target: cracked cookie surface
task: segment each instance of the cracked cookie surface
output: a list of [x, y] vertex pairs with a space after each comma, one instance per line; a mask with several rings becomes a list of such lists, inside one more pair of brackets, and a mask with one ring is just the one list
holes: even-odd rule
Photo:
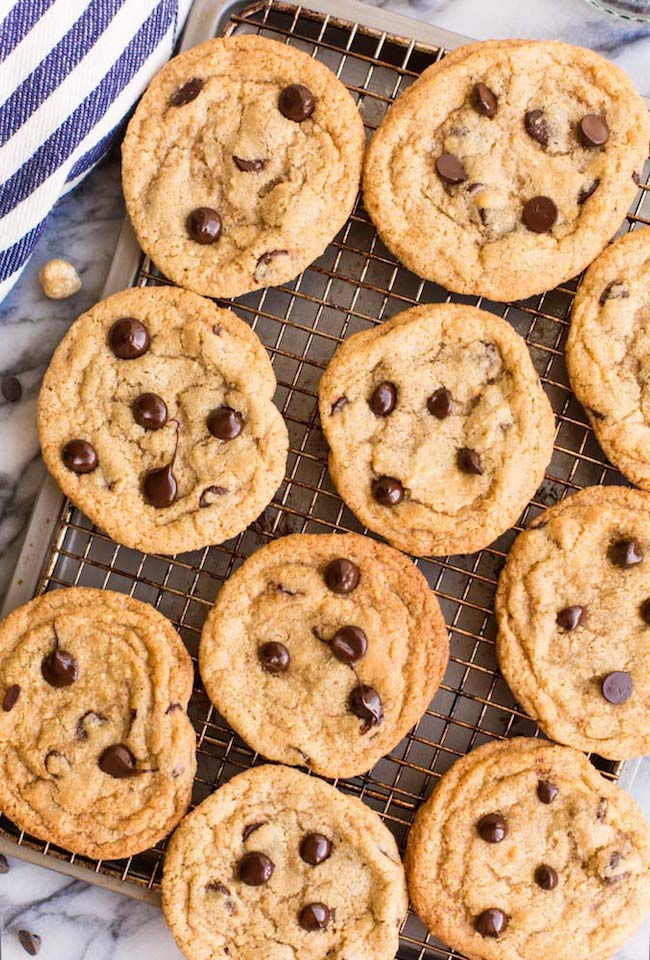
[[259, 766], [236, 776], [188, 815], [172, 838], [165, 860], [162, 888], [164, 913], [173, 935], [188, 960], [207, 960], [227, 956], [232, 960], [250, 960], [263, 956], [269, 960], [322, 960], [393, 960], [397, 949], [399, 927], [408, 909], [404, 873], [395, 840], [376, 814], [357, 799], [343, 794], [323, 781], [282, 766]]
[[521, 704], [552, 739], [614, 759], [640, 756], [650, 751], [650, 729], [647, 718], [650, 707], [650, 495], [622, 487], [595, 487], [576, 493], [542, 514], [515, 540], [500, 578], [495, 607], [499, 626], [497, 652], [501, 671]]
[[480, 746], [454, 764], [417, 815], [408, 840], [406, 863], [409, 892], [415, 909], [432, 933], [463, 954], [478, 960], [536, 960], [540, 958], [608, 960], [640, 924], [650, 903], [650, 831], [639, 808], [629, 795], [600, 775], [581, 752], [535, 739], [517, 738]]
[[255, 333], [231, 311], [218, 308], [208, 300], [174, 287], [129, 289], [108, 298], [77, 319], [57, 349], [44, 378], [38, 405], [39, 432], [44, 461], [66, 495], [117, 542], [149, 552], [177, 553], [223, 542], [243, 530], [268, 504], [283, 479], [289, 438], [282, 418], [272, 402], [276, 381], [267, 353]]
[[15, 610], [0, 625], [0, 807], [7, 816], [28, 833], [82, 855], [98, 859], [127, 857], [154, 845], [175, 827], [188, 808], [196, 765], [194, 731], [186, 713], [193, 682], [192, 660], [170, 622], [146, 603], [106, 590], [70, 588], [52, 591]]
[[392, 548], [357, 534], [333, 535], [298, 534], [281, 538], [256, 551], [224, 584], [204, 625], [200, 650], [200, 673], [209, 697], [226, 719], [254, 749], [269, 759], [306, 767], [331, 778], [361, 775], [390, 751], [425, 712], [442, 678], [449, 657], [446, 627], [435, 595], [413, 563]]
[[597, 438], [609, 459], [632, 482], [650, 492], [650, 228], [628, 233], [611, 244], [590, 267], [581, 284], [575, 299], [566, 351], [567, 368], [574, 392], [585, 408]]
[[446, 304], [415, 307], [368, 331], [354, 334], [337, 350], [321, 380], [319, 391], [320, 418], [330, 447], [329, 470], [342, 499], [366, 526], [387, 538], [394, 546], [417, 555], [441, 555], [471, 552], [485, 547], [514, 523], [541, 482], [552, 453], [555, 419], [523, 339], [501, 318], [469, 306]]
[[619, 227], [633, 199], [647, 154], [650, 126], [646, 106], [623, 71], [594, 52], [556, 42], [490, 41], [464, 46], [427, 69], [389, 111], [370, 144], [364, 169], [364, 203], [385, 244], [409, 269], [456, 292], [509, 301], [539, 294], [576, 275], [596, 257]]
[[290, 281], [319, 256], [348, 218], [358, 193], [365, 140], [363, 124], [353, 98], [326, 66], [296, 48], [261, 37], [247, 35], [210, 40], [172, 59], [154, 78], [131, 120], [123, 145], [123, 185], [128, 211], [142, 248], [171, 280], [194, 291], [216, 297], [233, 297], [253, 290]]

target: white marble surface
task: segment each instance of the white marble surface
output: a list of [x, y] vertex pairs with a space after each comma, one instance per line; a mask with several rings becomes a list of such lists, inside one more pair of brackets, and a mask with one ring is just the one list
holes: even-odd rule
[[[0, 403], [0, 595], [13, 569], [20, 536], [42, 476], [35, 422], [35, 404], [39, 383], [50, 355], [71, 321], [99, 297], [123, 217], [117, 154], [107, 160], [72, 194], [60, 202], [48, 224], [35, 255], [15, 288], [0, 308], [0, 374], [18, 374], [23, 387], [22, 400], [15, 404]], [[48, 870], [14, 861], [10, 873], [0, 875], [1, 960], [21, 960], [27, 956], [17, 940], [17, 930], [27, 929], [42, 935], [40, 958], [48, 960], [134, 960], [146, 954], [158, 960], [178, 960], [180, 955], [163, 923], [159, 910], [60, 876]], [[534, 4], [513, 0], [380, 0], [374, 3], [477, 38], [517, 36], [556, 38], [591, 46], [629, 70], [641, 92], [650, 97], [650, 26], [613, 20], [580, 0], [535, 0]], [[83, 278], [83, 288], [73, 299], [57, 303], [44, 299], [37, 281], [38, 268], [51, 256], [62, 256], [73, 261]], [[647, 960], [650, 928], [648, 923], [620, 954], [627, 960]], [[650, 764], [644, 764], [634, 792], [650, 808]]]

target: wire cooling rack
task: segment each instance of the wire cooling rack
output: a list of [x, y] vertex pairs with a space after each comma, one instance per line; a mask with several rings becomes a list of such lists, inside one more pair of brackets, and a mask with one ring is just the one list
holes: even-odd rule
[[[345, 337], [381, 322], [419, 302], [462, 301], [477, 304], [506, 318], [525, 338], [558, 420], [554, 455], [543, 484], [517, 524], [489, 548], [471, 555], [417, 561], [438, 596], [451, 634], [451, 659], [442, 685], [422, 720], [389, 756], [381, 760], [368, 775], [339, 783], [339, 788], [359, 796], [383, 818], [402, 847], [416, 808], [454, 761], [483, 741], [515, 735], [538, 735], [537, 727], [519, 708], [497, 669], [492, 602], [498, 576], [516, 533], [545, 508], [583, 486], [624, 481], [606, 461], [568, 384], [563, 349], [576, 281], [513, 306], [454, 296], [406, 271], [383, 246], [359, 200], [347, 224], [322, 257], [291, 284], [250, 294], [229, 305], [254, 329], [270, 352], [278, 382], [276, 401], [289, 427], [290, 449], [286, 478], [272, 503], [247, 531], [224, 545], [170, 558], [138, 553], [115, 544], [67, 502], [58, 512], [35, 592], [73, 585], [92, 586], [120, 591], [152, 604], [174, 623], [195, 660], [202, 623], [223, 582], [249, 554], [272, 538], [293, 532], [365, 532], [338, 497], [326, 470], [327, 449], [317, 415], [317, 383], [334, 350]], [[408, 87], [422, 70], [445, 55], [444, 45], [428, 44], [287, 3], [266, 0], [246, 6], [235, 2], [222, 15], [223, 33], [254, 32], [298, 47], [327, 64], [354, 94], [368, 131], [377, 127], [390, 103]], [[164, 844], [128, 860], [96, 862], [80, 858], [21, 833], [4, 816], [0, 822], [1, 835], [19, 845], [12, 852], [44, 862], [33, 854], [45, 854], [51, 866], [135, 896], [154, 895], [160, 882]], [[198, 803], [235, 773], [261, 761], [212, 709], [197, 674], [189, 711], [198, 736], [198, 770], [192, 801]], [[452, 957], [453, 953], [429, 937], [417, 919], [410, 914], [401, 933], [400, 960]], [[623, 230], [650, 224], [649, 163]], [[140, 253], [122, 284], [151, 285], [166, 282]], [[437, 35], [441, 44], [459, 45], [461, 39], [418, 25], [419, 34]], [[592, 758], [605, 775], [615, 779], [620, 771], [615, 763]], [[365, 8], [347, 2], [344, 10], [358, 12]], [[44, 535], [31, 527], [28, 537]]]

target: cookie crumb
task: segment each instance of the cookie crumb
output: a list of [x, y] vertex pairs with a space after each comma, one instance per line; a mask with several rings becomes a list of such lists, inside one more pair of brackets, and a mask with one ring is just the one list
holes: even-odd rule
[[48, 298], [57, 300], [66, 299], [77, 293], [82, 285], [81, 280], [74, 266], [66, 260], [55, 258], [46, 262], [39, 274], [39, 278], [43, 291]]

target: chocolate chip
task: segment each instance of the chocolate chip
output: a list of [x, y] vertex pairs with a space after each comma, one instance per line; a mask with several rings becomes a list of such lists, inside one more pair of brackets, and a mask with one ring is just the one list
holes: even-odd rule
[[524, 205], [522, 212], [522, 222], [532, 231], [539, 234], [547, 232], [553, 227], [556, 222], [558, 214], [558, 210], [556, 205], [550, 198], [543, 196], [536, 196], [527, 201]]
[[608, 800], [604, 797], [600, 797], [599, 804], [596, 816], [598, 821], [603, 821], [605, 817], [608, 807]]
[[163, 399], [155, 393], [145, 393], [138, 396], [133, 403], [132, 408], [135, 421], [143, 428], [149, 430], [158, 430], [166, 424], [168, 417], [167, 407]]
[[391, 413], [396, 406], [397, 398], [397, 390], [396, 385], [388, 381], [383, 381], [375, 387], [369, 402], [370, 407], [373, 413], [379, 417], [384, 417]]
[[349, 401], [346, 396], [342, 396], [335, 401], [331, 406], [330, 413], [332, 415], [340, 411], [343, 407], [347, 405]]
[[325, 836], [318, 833], [310, 833], [303, 838], [300, 844], [299, 851], [301, 859], [310, 865], [315, 866], [327, 860], [331, 856], [332, 850], [332, 842]]
[[380, 504], [386, 506], [394, 506], [400, 503], [404, 498], [404, 489], [400, 481], [394, 478], [383, 476], [373, 480], [371, 486], [374, 499]]
[[62, 450], [62, 459], [66, 468], [79, 475], [90, 473], [98, 466], [98, 460], [96, 452], [94, 448], [89, 442], [79, 439], [69, 441], [65, 444]]
[[368, 642], [365, 633], [361, 628], [354, 626], [345, 626], [338, 630], [334, 635], [330, 641], [330, 647], [336, 658], [347, 665], [352, 665], [357, 663], [364, 656], [367, 651]]
[[471, 98], [471, 103], [473, 107], [479, 114], [490, 117], [495, 116], [497, 109], [497, 99], [492, 91], [483, 82], [477, 82], [473, 88]]
[[10, 872], [10, 865], [5, 855], [0, 854], [0, 874], [6, 874]]
[[76, 659], [68, 652], [60, 649], [58, 645], [49, 655], [42, 660], [41, 667], [41, 672], [44, 679], [49, 685], [55, 688], [64, 688], [70, 686], [76, 681], [78, 674], [78, 667]]
[[462, 183], [467, 179], [467, 175], [464, 166], [458, 158], [451, 154], [444, 153], [435, 161], [436, 170], [441, 180], [449, 185], [456, 185]]
[[267, 275], [269, 266], [276, 257], [289, 255], [287, 249], [275, 249], [264, 253], [258, 258], [254, 273], [254, 278], [256, 282], [260, 282], [264, 281]]
[[604, 306], [605, 302], [612, 299], [625, 299], [629, 297], [629, 289], [619, 280], [612, 281], [605, 287], [600, 296], [599, 301], [600, 306]]
[[488, 843], [498, 843], [504, 840], [508, 833], [508, 824], [506, 819], [498, 813], [492, 813], [484, 816], [477, 822], [477, 830], [481, 838]]
[[205, 508], [213, 504], [219, 497], [228, 493], [228, 489], [224, 487], [216, 485], [213, 485], [208, 487], [201, 493], [199, 501], [199, 508]]
[[4, 712], [10, 712], [16, 704], [19, 698], [21, 690], [20, 686], [17, 684], [13, 684], [6, 690], [2, 704], [2, 708]]
[[548, 780], [539, 780], [537, 788], [537, 795], [540, 801], [545, 804], [551, 804], [559, 793], [559, 789], [555, 784]]
[[358, 585], [360, 578], [360, 570], [358, 566], [348, 559], [344, 558], [336, 558], [329, 562], [324, 571], [324, 579], [328, 589], [337, 594], [345, 595], [351, 593]]
[[554, 868], [545, 864], [541, 864], [535, 869], [534, 878], [539, 887], [548, 891], [555, 889], [558, 883], [558, 875]]
[[85, 712], [77, 722], [76, 727], [76, 738], [80, 741], [84, 741], [88, 739], [88, 728], [103, 725], [107, 720], [106, 715], [90, 710]]
[[286, 672], [290, 664], [290, 655], [288, 650], [283, 644], [274, 641], [270, 641], [261, 646], [258, 651], [258, 656], [264, 670], [269, 673], [274, 675]]
[[640, 610], [641, 617], [646, 624], [650, 626], [650, 597], [641, 605]]
[[631, 696], [633, 691], [633, 682], [630, 673], [625, 671], [614, 671], [603, 678], [601, 687], [603, 697], [609, 702], [613, 704], [618, 704], [626, 702]]
[[268, 822], [266, 821], [260, 821], [249, 824], [245, 827], [242, 832], [242, 837], [243, 841], [246, 841], [250, 835], [263, 826]]
[[136, 760], [133, 754], [127, 746], [123, 744], [115, 744], [108, 747], [103, 751], [98, 760], [98, 765], [101, 771], [110, 776], [119, 779], [131, 777], [137, 774], [136, 764]]
[[170, 105], [175, 106], [180, 106], [185, 105], [195, 99], [203, 88], [205, 84], [205, 80], [198, 78], [192, 78], [177, 90], [170, 98]]
[[245, 421], [241, 413], [228, 406], [221, 406], [210, 413], [207, 419], [207, 424], [209, 432], [215, 437], [226, 442], [233, 440], [240, 435], [245, 425]]
[[310, 932], [325, 929], [330, 921], [332, 916], [332, 911], [324, 904], [319, 902], [315, 902], [309, 904], [302, 908], [299, 915], [299, 922], [301, 927], [305, 930]]
[[263, 171], [266, 165], [266, 160], [260, 159], [246, 160], [233, 155], [233, 161], [238, 170], [245, 172], [253, 172], [257, 173]]
[[573, 605], [559, 611], [556, 617], [556, 624], [569, 632], [573, 630], [584, 622], [586, 611], [584, 607], [577, 605]]
[[475, 919], [474, 924], [475, 929], [481, 936], [498, 938], [503, 933], [507, 926], [508, 919], [504, 912], [497, 908], [491, 908], [484, 911]]
[[622, 539], [611, 544], [608, 551], [608, 556], [611, 563], [616, 566], [623, 568], [628, 568], [642, 562], [644, 558], [644, 553], [640, 543], [634, 538], [629, 539]]
[[536, 109], [525, 114], [524, 121], [525, 128], [530, 137], [544, 147], [548, 145], [550, 133], [544, 110], [540, 109]]
[[21, 945], [27, 954], [31, 956], [37, 956], [41, 947], [41, 938], [38, 934], [22, 929], [18, 931], [18, 938]]
[[315, 101], [312, 93], [307, 87], [301, 84], [291, 84], [282, 90], [279, 97], [278, 106], [281, 113], [284, 117], [294, 122], [301, 123], [311, 116], [315, 108]]
[[206, 892], [212, 892], [221, 894], [225, 899], [225, 905], [230, 915], [235, 915], [236, 909], [230, 895], [230, 889], [225, 885], [219, 881], [214, 880], [207, 883], [204, 888]]
[[469, 448], [459, 448], [457, 455], [457, 462], [461, 471], [468, 474], [483, 475], [483, 470], [479, 456], [477, 452]]
[[265, 885], [270, 879], [274, 870], [274, 864], [267, 855], [256, 851], [245, 854], [239, 862], [238, 871], [239, 879], [244, 883], [250, 886], [258, 886]]
[[196, 242], [202, 245], [208, 245], [217, 241], [222, 231], [222, 223], [221, 218], [218, 212], [212, 208], [206, 207], [200, 207], [193, 210], [190, 214], [187, 219], [186, 225], [189, 236]]
[[1, 381], [0, 388], [2, 395], [7, 402], [12, 403], [19, 401], [22, 395], [22, 387], [18, 378], [14, 376], [4, 376]]
[[113, 323], [110, 329], [108, 337], [109, 344], [114, 354], [118, 359], [129, 360], [142, 356], [148, 349], [150, 345], [150, 337], [148, 329], [142, 322], [134, 318], [121, 318]]
[[143, 480], [143, 494], [146, 502], [158, 509], [169, 507], [175, 501], [177, 490], [177, 484], [173, 472], [173, 462], [162, 467], [153, 469], [147, 472]]
[[58, 750], [51, 750], [46, 755], [44, 759], [44, 765], [46, 770], [54, 779], [58, 779], [66, 773], [70, 767], [70, 762]]
[[351, 692], [348, 699], [348, 705], [352, 714], [365, 721], [362, 731], [364, 734], [373, 726], [379, 725], [383, 720], [383, 705], [380, 697], [376, 690], [372, 687], [367, 685], [357, 685]]
[[580, 131], [580, 137], [584, 145], [588, 147], [599, 147], [605, 144], [609, 138], [609, 130], [605, 119], [602, 115], [596, 114], [588, 114], [581, 119], [579, 127]]
[[600, 183], [600, 179], [596, 179], [589, 185], [580, 189], [577, 200], [578, 205], [582, 205], [594, 194]]
[[174, 702], [169, 704], [168, 708], [166, 709], [165, 714], [168, 715], [176, 711], [181, 711], [182, 707], [180, 703]]
[[429, 412], [438, 419], [443, 420], [451, 413], [452, 407], [452, 394], [446, 387], [440, 387], [427, 399], [427, 407]]

